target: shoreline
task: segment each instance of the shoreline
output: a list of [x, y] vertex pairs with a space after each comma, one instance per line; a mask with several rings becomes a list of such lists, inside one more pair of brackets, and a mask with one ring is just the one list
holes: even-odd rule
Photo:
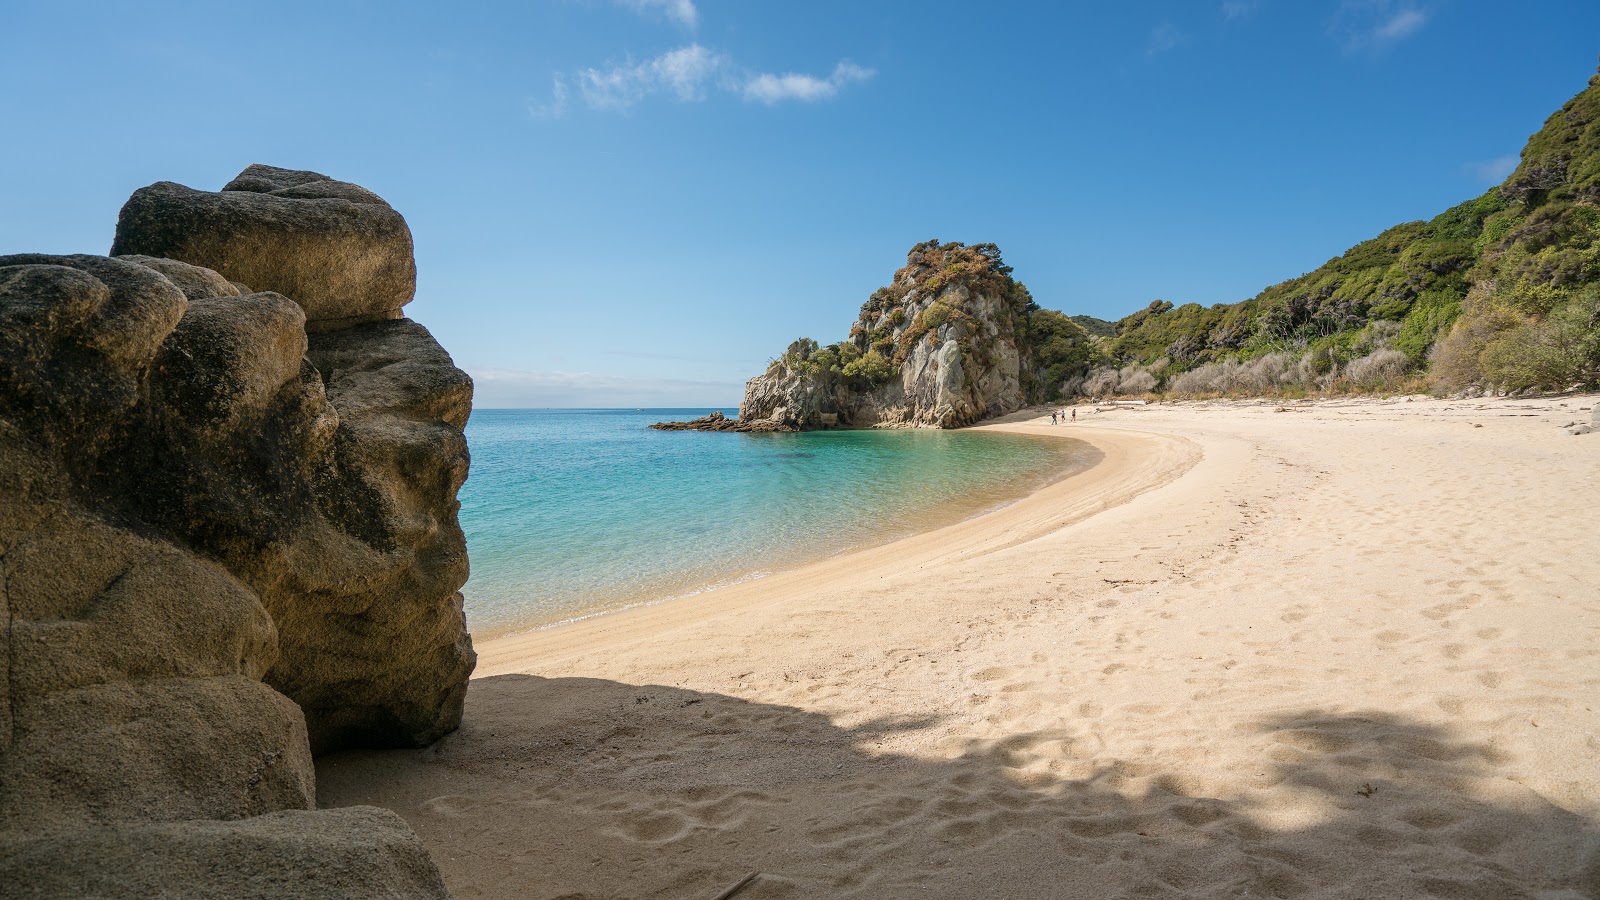
[[[774, 599], [770, 595], [803, 588], [814, 590], [870, 572], [884, 578], [908, 559], [931, 562], [942, 556], [946, 542], [960, 542], [966, 553], [979, 553], [1018, 543], [1048, 528], [1061, 527], [1132, 498], [1136, 494], [1183, 474], [1146, 471], [1135, 458], [1116, 460], [1112, 451], [1135, 456], [1145, 448], [1140, 441], [1088, 434], [1085, 427], [1052, 426], [1036, 421], [1032, 409], [968, 429], [1081, 440], [1101, 456], [1083, 468], [1074, 468], [1007, 504], [940, 526], [876, 544], [850, 549], [710, 590], [643, 601], [619, 609], [603, 610], [579, 618], [491, 636], [474, 646], [479, 658], [472, 678], [483, 678], [526, 667], [572, 640], [584, 645], [595, 639], [607, 642], [638, 632], [659, 633]], [[1064, 500], [1068, 485], [1095, 495], [1079, 499], [1064, 517], [1055, 517], [1048, 511]], [[1082, 480], [1109, 463], [1113, 466], [1087, 485]], [[1179, 454], [1191, 465], [1199, 455]], [[599, 620], [616, 620], [608, 628], [594, 623]], [[581, 635], [588, 629], [598, 629], [599, 635]], [[1128, 468], [1138, 469], [1130, 483]], [[1083, 429], [1085, 434], [1057, 433]], [[557, 649], [558, 658], [572, 654]], [[1172, 465], [1164, 453], [1160, 463]]]
[[995, 514], [718, 593], [485, 644], [460, 730], [424, 750], [339, 752], [317, 760], [319, 807], [379, 805], [399, 812], [425, 843], [458, 897], [709, 897], [757, 871], [739, 898], [1144, 897], [1589, 896], [1600, 868], [1600, 595], [1600, 436], [1569, 436], [1561, 426], [1588, 418], [1600, 395], [1522, 400], [1337, 400], [1319, 404], [1194, 403], [1081, 415], [1068, 436], [1091, 439], [1106, 452], [1102, 463]]
[[[1080, 439], [1092, 456], [1086, 460], [1071, 459], [1063, 462], [1060, 467], [1042, 472], [1030, 479], [1035, 484], [1023, 494], [993, 493], [976, 509], [964, 498], [951, 498], [914, 513], [918, 517], [935, 520], [932, 525], [889, 524], [853, 545], [831, 549], [819, 556], [800, 554], [793, 559], [777, 562], [774, 567], [729, 571], [681, 592], [612, 599], [569, 618], [537, 622], [533, 616], [521, 624], [497, 626], [472, 635], [482, 658], [482, 647], [517, 637], [664, 604], [693, 601], [698, 598], [807, 567], [840, 561], [851, 555], [905, 541], [911, 541], [951, 526], [997, 514], [1042, 490], [1078, 476], [1098, 465], [1102, 454], [1092, 443]], [[1003, 427], [1016, 417], [1028, 414], [1030, 409], [964, 430], [995, 430], [1051, 439], [1074, 437], [1067, 434], [1041, 434], [1031, 429], [1019, 430]]]

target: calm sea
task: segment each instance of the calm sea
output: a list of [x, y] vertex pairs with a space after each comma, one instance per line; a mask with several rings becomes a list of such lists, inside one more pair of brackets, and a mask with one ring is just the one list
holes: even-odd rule
[[646, 426], [659, 420], [701, 417], [707, 409], [560, 410], [475, 410], [466, 431], [472, 454], [471, 475], [461, 491], [461, 520], [467, 536], [473, 575], [464, 590], [469, 627], [480, 637], [562, 621], [669, 597], [693, 594], [847, 550], [884, 542], [994, 509], [1086, 465], [1091, 451], [1081, 442], [971, 431], [908, 430], [749, 434], [651, 431]]

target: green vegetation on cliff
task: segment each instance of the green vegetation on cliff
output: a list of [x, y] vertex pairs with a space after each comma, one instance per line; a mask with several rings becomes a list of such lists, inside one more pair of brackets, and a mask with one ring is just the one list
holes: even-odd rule
[[[1518, 167], [1502, 185], [1426, 221], [1402, 224], [1356, 246], [1312, 272], [1270, 287], [1248, 301], [1206, 307], [1157, 301], [1119, 321], [1100, 347], [1107, 364], [1097, 371], [1138, 369], [1162, 387], [1185, 385], [1193, 392], [1269, 389], [1284, 386], [1330, 388], [1392, 386], [1431, 367], [1436, 382], [1445, 387], [1554, 388], [1600, 380], [1600, 74], [1584, 90], [1555, 113], [1527, 143]], [[1258, 375], [1243, 377], [1249, 364], [1269, 357], [1276, 361], [1253, 366]], [[1068, 388], [1107, 387], [1105, 377]]]

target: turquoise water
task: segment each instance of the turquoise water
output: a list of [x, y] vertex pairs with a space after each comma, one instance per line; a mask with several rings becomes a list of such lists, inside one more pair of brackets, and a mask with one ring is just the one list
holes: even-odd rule
[[461, 491], [461, 520], [467, 535], [473, 577], [464, 589], [469, 627], [481, 636], [532, 627], [724, 585], [832, 554], [943, 525], [996, 507], [1087, 464], [1090, 450], [1079, 441], [968, 431], [909, 430], [750, 434], [651, 431], [646, 426], [659, 420], [697, 418], [710, 410], [475, 410], [466, 431], [472, 454], [471, 475]]

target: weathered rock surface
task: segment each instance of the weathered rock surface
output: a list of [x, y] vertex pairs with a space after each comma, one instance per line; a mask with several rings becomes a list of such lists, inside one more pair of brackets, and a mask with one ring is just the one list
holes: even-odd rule
[[279, 624], [283, 657], [266, 680], [296, 699], [306, 711], [315, 751], [348, 746], [424, 746], [454, 729], [460, 721], [467, 682], [475, 661], [463, 615], [460, 589], [469, 576], [465, 538], [458, 521], [457, 492], [468, 474], [468, 453], [463, 428], [471, 410], [472, 383], [423, 327], [407, 319], [312, 335], [307, 356], [326, 380], [327, 396], [341, 417], [331, 453], [338, 489], [323, 494], [323, 516], [334, 529], [307, 534], [306, 564], [274, 567], [281, 581], [263, 592], [267, 607]]
[[[378, 810], [315, 813], [313, 750], [424, 745], [456, 727], [473, 656], [460, 605], [467, 566], [455, 495], [468, 471], [464, 436], [472, 385], [421, 325], [388, 317], [308, 336], [307, 312], [321, 301], [250, 289], [188, 258], [121, 256], [0, 256], [0, 701], [0, 896], [443, 896], [438, 875], [403, 822]], [[223, 194], [166, 192], [165, 222], [194, 225], [222, 208], [261, 214], [262, 235], [338, 219], [337, 210], [275, 218], [271, 207], [216, 203], [215, 197], [270, 189], [275, 203], [329, 202], [389, 209], [362, 189], [309, 174], [253, 167]], [[257, 282], [338, 291], [339, 234], [317, 270], [292, 252], [317, 246], [264, 239], [232, 245], [218, 232], [195, 246], [234, 246]], [[274, 252], [297, 274], [274, 280], [267, 265]]]
[[353, 184], [336, 181], [318, 173], [251, 165], [219, 192], [200, 191], [170, 182], [159, 182], [136, 191], [121, 210], [111, 253], [115, 256], [133, 254], [178, 260], [218, 272], [227, 280], [290, 297], [304, 309], [310, 330], [326, 330], [359, 322], [396, 318], [415, 293], [416, 274], [411, 234], [403, 217], [374, 193]]
[[6, 624], [0, 697], [9, 722], [0, 732], [0, 822], [43, 826], [80, 822], [236, 817], [314, 804], [314, 779], [302, 715], [292, 702], [259, 682], [277, 656], [275, 629], [256, 595], [225, 569], [161, 538], [152, 528], [128, 528], [127, 464], [144, 420], [150, 372], [188, 303], [172, 283], [149, 268], [102, 257], [0, 257], [0, 613]]
[[246, 900], [380, 898], [432, 899], [448, 897], [438, 872], [410, 828], [395, 813], [370, 807], [349, 807], [318, 812], [283, 811], [240, 820], [126, 824], [0, 837], [0, 897], [7, 900], [165, 898], [172, 900]]
[[156, 271], [164, 276], [183, 292], [186, 298], [192, 301], [234, 296], [253, 293], [242, 285], [230, 282], [215, 271], [175, 260], [132, 254], [117, 257], [122, 261], [134, 263]]
[[932, 240], [914, 247], [891, 285], [874, 293], [864, 306], [846, 341], [824, 348], [806, 338], [796, 342], [761, 375], [748, 381], [739, 416], [740, 428], [708, 430], [763, 430], [756, 422], [792, 430], [826, 427], [959, 427], [1053, 398], [1065, 377], [1086, 366], [1090, 337], [1081, 326], [1058, 312], [1039, 309], [1021, 284], [1013, 280], [994, 245], [941, 244]]

